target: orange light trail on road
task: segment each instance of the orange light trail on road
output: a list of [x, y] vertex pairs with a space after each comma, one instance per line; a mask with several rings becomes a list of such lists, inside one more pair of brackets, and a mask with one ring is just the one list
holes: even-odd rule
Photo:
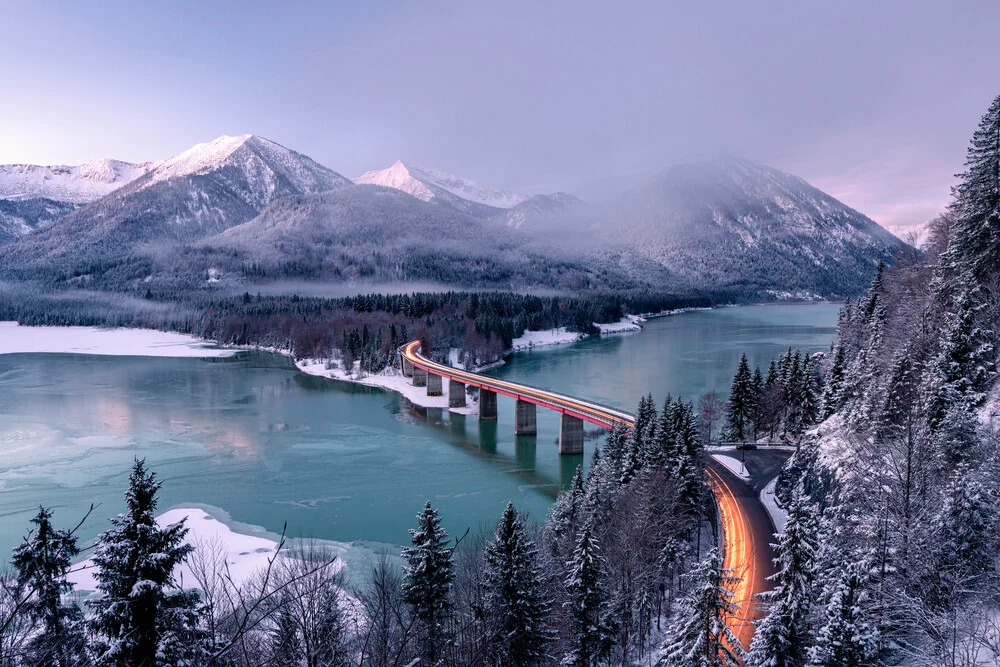
[[[722, 476], [710, 468], [706, 468], [709, 485], [716, 499], [720, 514], [724, 539], [723, 567], [739, 579], [731, 586], [733, 602], [739, 606], [739, 613], [725, 620], [744, 648], [748, 649], [755, 630], [753, 622], [753, 600], [755, 595], [767, 590], [767, 582], [754, 568], [754, 539], [741, 505], [732, 489]], [[546, 405], [578, 414], [589, 421], [608, 427], [615, 424], [634, 425], [634, 418], [622, 412], [608, 410], [560, 394], [463, 371], [432, 362], [415, 351], [421, 342], [413, 341], [402, 348], [403, 357], [416, 367], [468, 384], [488, 388], [498, 388], [515, 396], [528, 396]]]

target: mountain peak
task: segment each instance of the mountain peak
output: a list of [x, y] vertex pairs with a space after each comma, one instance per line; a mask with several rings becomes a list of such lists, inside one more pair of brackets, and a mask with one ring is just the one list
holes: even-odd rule
[[388, 169], [368, 171], [354, 181], [359, 184], [371, 184], [398, 189], [424, 201], [441, 200], [467, 212], [471, 212], [475, 208], [491, 210], [512, 208], [528, 199], [527, 195], [493, 189], [466, 178], [431, 169], [409, 165], [398, 160]]

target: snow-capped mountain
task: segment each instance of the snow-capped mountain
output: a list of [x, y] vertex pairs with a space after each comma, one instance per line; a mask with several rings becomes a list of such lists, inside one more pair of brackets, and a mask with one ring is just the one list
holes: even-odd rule
[[367, 172], [354, 181], [358, 184], [370, 184], [397, 189], [424, 201], [436, 200], [466, 213], [480, 217], [489, 217], [496, 214], [501, 210], [511, 209], [530, 198], [526, 195], [497, 190], [458, 176], [430, 169], [411, 166], [398, 161], [386, 169]]
[[750, 291], [803, 290], [825, 295], [857, 294], [864, 287], [879, 259], [889, 261], [902, 242], [870, 219], [795, 176], [739, 159], [726, 158], [704, 163], [676, 165], [629, 191], [601, 212], [592, 224], [608, 242], [630, 247], [694, 283]]
[[243, 135], [234, 137], [226, 136], [190, 148], [108, 195], [65, 216], [58, 223], [24, 237], [10, 249], [23, 260], [42, 259], [87, 263], [110, 256], [128, 253], [140, 244], [164, 240], [185, 242], [214, 234], [252, 219], [269, 203], [284, 196], [310, 194], [353, 185], [350, 180], [302, 155], [261, 137]]
[[75, 166], [45, 166], [22, 164], [0, 165], [0, 199], [14, 200], [45, 199], [76, 204], [85, 204], [96, 200], [142, 176], [158, 165], [152, 162], [136, 164], [115, 160], [100, 159], [91, 161]]

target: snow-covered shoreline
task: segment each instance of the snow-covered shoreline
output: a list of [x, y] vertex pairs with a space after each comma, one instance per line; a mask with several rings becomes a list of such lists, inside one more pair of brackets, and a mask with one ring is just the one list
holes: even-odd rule
[[109, 328], [64, 326], [23, 326], [11, 321], [1, 321], [0, 326], [0, 354], [35, 353], [61, 353], [118, 356], [178, 357], [216, 358], [233, 356], [237, 350], [223, 348], [193, 336], [149, 329]]

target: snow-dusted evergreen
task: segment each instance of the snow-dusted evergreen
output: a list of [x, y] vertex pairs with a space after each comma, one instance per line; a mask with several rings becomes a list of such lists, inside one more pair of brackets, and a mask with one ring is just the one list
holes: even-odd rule
[[453, 550], [448, 543], [448, 535], [441, 525], [437, 510], [428, 501], [423, 509], [417, 516], [417, 528], [410, 530], [412, 546], [404, 548], [403, 555], [406, 562], [405, 577], [402, 587], [404, 599], [411, 608], [416, 620], [420, 659], [430, 665], [438, 665], [445, 657], [452, 640], [452, 625], [454, 610], [452, 598], [452, 589], [454, 578]]
[[568, 573], [565, 584], [569, 596], [568, 607], [573, 625], [573, 634], [570, 640], [570, 649], [563, 657], [560, 664], [575, 667], [597, 667], [612, 649], [612, 629], [607, 607], [607, 595], [603, 583], [603, 561], [594, 534], [593, 524], [588, 521], [582, 528], [571, 558], [567, 563]]
[[496, 666], [529, 667], [542, 664], [546, 655], [546, 646], [551, 640], [552, 633], [548, 627], [550, 607], [536, 549], [523, 519], [509, 502], [498, 523], [494, 538], [485, 548], [485, 597], [484, 614], [489, 627], [490, 660]]
[[24, 658], [25, 663], [61, 667], [73, 667], [86, 665], [86, 637], [82, 610], [74, 603], [69, 603], [63, 598], [72, 591], [73, 585], [67, 581], [67, 574], [79, 552], [76, 538], [71, 531], [54, 528], [52, 521], [52, 511], [41, 506], [35, 517], [31, 519], [32, 529], [25, 541], [14, 550], [10, 563], [16, 571], [17, 591], [25, 602], [25, 612], [39, 627], [38, 631], [28, 638]]
[[175, 577], [175, 568], [191, 554], [193, 547], [185, 542], [187, 531], [183, 521], [163, 528], [156, 523], [157, 494], [161, 485], [154, 472], [149, 472], [143, 460], [135, 460], [129, 479], [129, 487], [125, 495], [126, 511], [111, 520], [113, 527], [100, 535], [93, 558], [100, 597], [91, 603], [94, 611], [93, 629], [97, 637], [94, 644], [95, 662], [99, 665], [122, 667], [129, 665], [189, 664], [205, 657], [199, 624], [198, 597], [195, 591], [181, 589]]
[[723, 568], [723, 558], [716, 549], [711, 549], [695, 568], [685, 575], [689, 588], [680, 602], [676, 617], [668, 632], [668, 636], [659, 665], [663, 667], [737, 667], [743, 654], [740, 643], [729, 626], [728, 620], [740, 612], [738, 605], [733, 602], [732, 586], [739, 580], [733, 573]]

